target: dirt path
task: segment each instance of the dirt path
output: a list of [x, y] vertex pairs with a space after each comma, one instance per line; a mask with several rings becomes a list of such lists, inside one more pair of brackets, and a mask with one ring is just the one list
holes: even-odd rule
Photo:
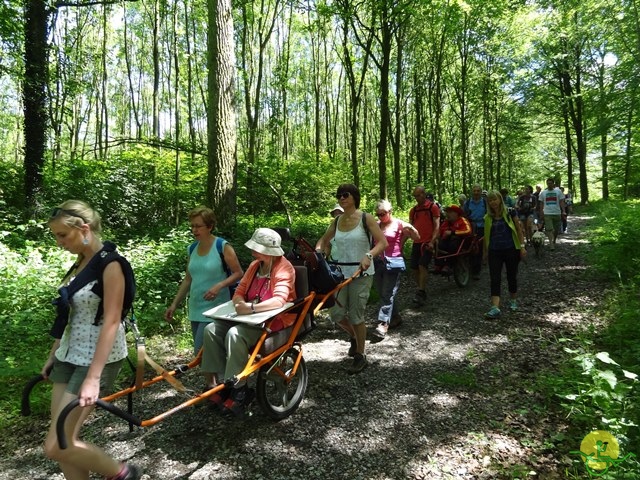
[[[482, 318], [488, 307], [488, 271], [464, 290], [442, 277], [430, 277], [428, 305], [416, 311], [408, 306], [403, 310], [404, 323], [384, 340], [367, 346], [371, 365], [358, 377], [345, 374], [347, 343], [344, 336], [323, 319], [304, 345], [310, 384], [303, 403], [294, 416], [275, 424], [253, 405], [249, 419], [227, 422], [203, 406], [177, 414], [155, 426], [130, 434], [120, 419], [98, 412], [84, 435], [120, 457], [140, 464], [145, 471], [144, 479], [398, 479], [472, 479], [521, 478], [531, 475], [541, 479], [564, 478], [561, 471], [572, 462], [568, 452], [578, 446], [562, 443], [566, 427], [561, 411], [554, 409], [554, 398], [544, 398], [533, 380], [543, 370], [554, 371], [562, 355], [562, 345], [555, 341], [574, 332], [577, 326], [591, 320], [591, 310], [600, 300], [601, 288], [585, 275], [586, 267], [576, 248], [585, 219], [573, 217], [570, 232], [562, 237], [557, 250], [536, 258], [533, 254], [520, 270], [520, 309], [493, 322]], [[41, 412], [1, 435], [0, 479], [63, 479], [55, 464], [43, 458], [40, 447], [47, 416]], [[146, 419], [173, 406], [180, 400], [167, 388], [144, 393], [136, 413]], [[413, 282], [405, 279], [402, 303], [412, 295]], [[199, 380], [195, 374], [185, 380], [199, 389]], [[167, 365], [185, 360], [168, 358]], [[163, 358], [157, 346], [153, 356]]]

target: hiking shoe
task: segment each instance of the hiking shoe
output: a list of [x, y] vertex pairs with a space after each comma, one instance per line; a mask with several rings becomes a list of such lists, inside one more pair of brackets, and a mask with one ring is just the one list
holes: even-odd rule
[[490, 310], [485, 314], [485, 317], [489, 319], [494, 319], [499, 318], [501, 314], [501, 310], [497, 307], [496, 306], [492, 306]]
[[518, 307], [517, 302], [515, 299], [511, 299], [509, 303], [509, 307], [512, 312], [517, 311]]
[[356, 355], [357, 351], [357, 342], [355, 338], [350, 338], [350, 346], [348, 351], [348, 355], [349, 357], [353, 357]]
[[391, 318], [391, 320], [389, 324], [389, 328], [392, 328], [390, 329], [396, 328], [401, 325], [402, 321], [402, 319], [400, 315], [396, 313], [394, 313]]
[[382, 339], [386, 336], [389, 326], [388, 324], [384, 322], [380, 322], [376, 328], [374, 332], [374, 334], [378, 337]]
[[348, 367], [347, 372], [350, 374], [356, 374], [362, 372], [366, 367], [368, 363], [365, 355], [358, 353], [354, 355], [353, 363]]
[[417, 290], [413, 300], [414, 305], [419, 306], [423, 306], [426, 302], [426, 292], [423, 290]]
[[232, 389], [231, 393], [228, 399], [224, 402], [222, 412], [225, 416], [232, 417], [240, 417], [244, 416], [246, 407], [251, 403], [255, 395], [254, 391], [245, 385], [241, 387]]
[[231, 391], [229, 387], [215, 393], [208, 398], [212, 407], [219, 410], [223, 409], [224, 402], [229, 398]]

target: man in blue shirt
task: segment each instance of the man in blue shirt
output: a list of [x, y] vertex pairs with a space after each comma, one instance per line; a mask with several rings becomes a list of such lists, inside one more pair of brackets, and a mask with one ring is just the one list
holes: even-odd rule
[[[482, 197], [482, 188], [478, 183], [472, 186], [472, 197], [466, 200], [463, 209], [472, 226], [474, 232], [478, 237], [482, 237], [484, 233], [484, 217], [487, 212], [486, 198]], [[482, 253], [481, 251], [471, 256], [471, 272], [474, 279], [478, 279], [481, 268], [482, 260]]]

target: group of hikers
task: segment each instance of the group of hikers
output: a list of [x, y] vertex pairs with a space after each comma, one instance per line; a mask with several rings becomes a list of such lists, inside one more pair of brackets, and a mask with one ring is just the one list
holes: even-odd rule
[[[472, 276], [478, 278], [483, 261], [489, 265], [491, 309], [484, 315], [492, 320], [501, 316], [501, 271], [505, 266], [509, 292], [508, 309], [517, 310], [517, 274], [519, 261], [526, 256], [533, 228], [543, 225], [553, 249], [558, 233], [566, 228], [566, 216], [571, 204], [552, 179], [547, 180], [547, 189], [526, 187], [513, 199], [504, 191], [483, 191], [479, 184], [473, 186], [470, 198], [460, 196], [459, 203], [442, 208], [422, 185], [412, 189], [415, 202], [407, 222], [393, 217], [391, 203], [383, 198], [376, 203], [375, 216], [360, 210], [360, 189], [351, 183], [338, 186], [332, 220], [314, 248], [341, 268], [345, 277], [355, 277], [336, 293], [335, 304], [328, 310], [332, 321], [348, 334], [348, 374], [357, 374], [367, 366], [365, 309], [374, 283], [380, 302], [373, 334], [382, 339], [402, 322], [397, 300], [401, 274], [407, 269], [403, 254], [405, 241], [412, 240], [409, 262], [417, 286], [411, 302], [417, 308], [426, 304], [429, 269], [435, 253], [454, 254], [464, 239], [473, 235], [482, 246], [472, 261]], [[127, 353], [124, 328], [121, 320], [131, 303], [130, 266], [115, 250], [114, 244], [101, 240], [101, 216], [85, 202], [70, 200], [53, 209], [48, 224], [58, 245], [78, 257], [63, 280], [57, 302], [59, 315], [52, 331], [54, 342], [41, 373], [53, 382], [51, 409], [52, 424], [44, 442], [45, 455], [58, 462], [67, 480], [87, 480], [92, 471], [110, 480], [138, 480], [143, 473], [136, 465], [117, 461], [102, 450], [79, 439], [80, 429], [98, 399], [111, 390]], [[188, 214], [194, 241], [187, 249], [186, 274], [164, 316], [169, 323], [186, 297], [195, 353], [202, 351], [201, 370], [207, 390], [235, 378], [234, 388], [226, 388], [208, 397], [215, 409], [228, 416], [242, 415], [254, 394], [245, 381], [235, 377], [246, 365], [249, 352], [261, 334], [261, 327], [206, 316], [205, 311], [229, 301], [239, 316], [278, 309], [295, 299], [295, 270], [282, 248], [280, 234], [269, 228], [257, 228], [246, 244], [254, 259], [244, 272], [232, 244], [214, 235], [216, 216], [209, 207], [198, 207]], [[73, 409], [65, 423], [66, 449], [59, 448], [55, 426], [62, 409], [77, 398], [81, 408]], [[292, 325], [297, 315], [284, 312], [271, 321], [270, 328], [274, 332]], [[437, 255], [432, 273], [447, 274], [450, 266]]]

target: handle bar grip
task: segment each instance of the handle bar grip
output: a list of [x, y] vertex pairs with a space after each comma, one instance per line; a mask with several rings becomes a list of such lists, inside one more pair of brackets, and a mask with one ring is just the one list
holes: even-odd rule
[[[70, 412], [79, 405], [79, 399], [74, 399], [61, 411], [56, 424], [56, 433], [60, 449], [65, 450], [68, 445], [65, 437], [64, 426], [67, 417]], [[128, 413], [108, 402], [98, 399], [96, 402], [96, 406], [102, 408], [136, 426], [141, 426], [142, 421], [136, 417]]]
[[[24, 387], [22, 392], [21, 407], [21, 416], [29, 416], [31, 413], [30, 402], [29, 398], [32, 390], [37, 384], [46, 379], [42, 374], [38, 374], [30, 379]], [[51, 366], [46, 370], [46, 374], [49, 375], [53, 367]]]
[[30, 401], [29, 397], [33, 388], [39, 383], [45, 379], [45, 378], [42, 374], [38, 374], [30, 379], [24, 387], [22, 391], [21, 406], [21, 416], [28, 416], [31, 414]]

